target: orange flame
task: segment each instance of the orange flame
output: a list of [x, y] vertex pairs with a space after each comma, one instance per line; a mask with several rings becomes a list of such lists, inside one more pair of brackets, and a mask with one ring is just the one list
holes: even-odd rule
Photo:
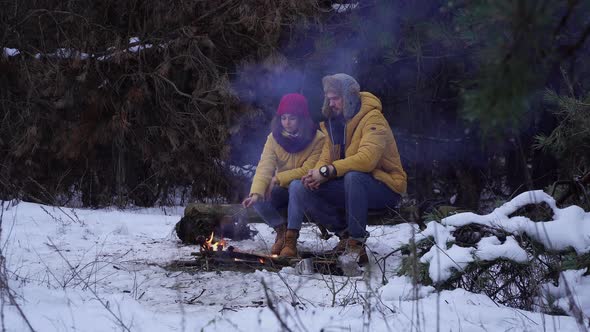
[[223, 239], [219, 241], [213, 242], [214, 238], [214, 233], [212, 232], [210, 237], [203, 245], [206, 250], [217, 251], [222, 251], [226, 244], [226, 241]]

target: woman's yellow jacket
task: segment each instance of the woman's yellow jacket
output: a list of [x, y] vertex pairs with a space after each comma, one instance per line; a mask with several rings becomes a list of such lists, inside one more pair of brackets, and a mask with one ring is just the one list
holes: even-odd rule
[[268, 135], [260, 160], [258, 164], [251, 188], [250, 194], [260, 194], [262, 197], [270, 183], [273, 176], [276, 176], [280, 186], [284, 187], [288, 187], [292, 180], [298, 179], [307, 174], [308, 170], [312, 168], [317, 162], [320, 156], [324, 142], [325, 137], [323, 133], [318, 130], [312, 142], [302, 151], [295, 153], [290, 153], [284, 150], [273, 137], [272, 133]]

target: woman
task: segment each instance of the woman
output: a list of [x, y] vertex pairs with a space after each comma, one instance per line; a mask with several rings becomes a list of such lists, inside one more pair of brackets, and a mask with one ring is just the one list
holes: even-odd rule
[[271, 250], [272, 255], [292, 255], [287, 252], [282, 252], [286, 241], [292, 240], [286, 238], [287, 228], [287, 221], [278, 211], [286, 210], [288, 203], [288, 187], [292, 180], [299, 179], [306, 174], [315, 164], [318, 160], [323, 146], [324, 136], [317, 128], [310, 116], [306, 98], [300, 94], [293, 93], [283, 96], [271, 124], [271, 132], [268, 136], [260, 160], [258, 164], [249, 195], [241, 204], [245, 207], [252, 206], [268, 225], [274, 228], [276, 232], [276, 238]]

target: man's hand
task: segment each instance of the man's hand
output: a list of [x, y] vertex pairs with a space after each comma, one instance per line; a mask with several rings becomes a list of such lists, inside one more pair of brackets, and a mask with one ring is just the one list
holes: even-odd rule
[[307, 174], [302, 177], [301, 180], [302, 183], [305, 188], [309, 189], [308, 184], [309, 180], [310, 181], [313, 170], [309, 170]]
[[279, 185], [279, 183], [275, 176], [273, 176], [270, 183], [265, 192], [264, 198], [266, 199], [264, 200], [270, 200], [273, 188]]
[[251, 206], [259, 201], [261, 197], [259, 194], [253, 193], [250, 197], [246, 198], [242, 203], [243, 208], [247, 208]]
[[302, 182], [305, 188], [309, 189], [310, 190], [314, 190], [318, 189], [321, 184], [329, 180], [328, 179], [328, 178], [322, 176], [317, 169], [311, 169], [313, 170], [309, 170], [308, 174], [303, 177], [302, 178]]

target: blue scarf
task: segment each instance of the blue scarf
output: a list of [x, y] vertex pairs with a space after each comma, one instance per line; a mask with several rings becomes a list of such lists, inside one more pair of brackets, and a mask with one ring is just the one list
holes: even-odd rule
[[336, 116], [338, 117], [328, 118], [328, 124], [327, 129], [329, 137], [331, 139], [333, 146], [341, 145], [340, 152], [340, 159], [344, 159], [345, 157], [346, 138], [345, 134], [346, 126], [346, 119], [342, 116]]

